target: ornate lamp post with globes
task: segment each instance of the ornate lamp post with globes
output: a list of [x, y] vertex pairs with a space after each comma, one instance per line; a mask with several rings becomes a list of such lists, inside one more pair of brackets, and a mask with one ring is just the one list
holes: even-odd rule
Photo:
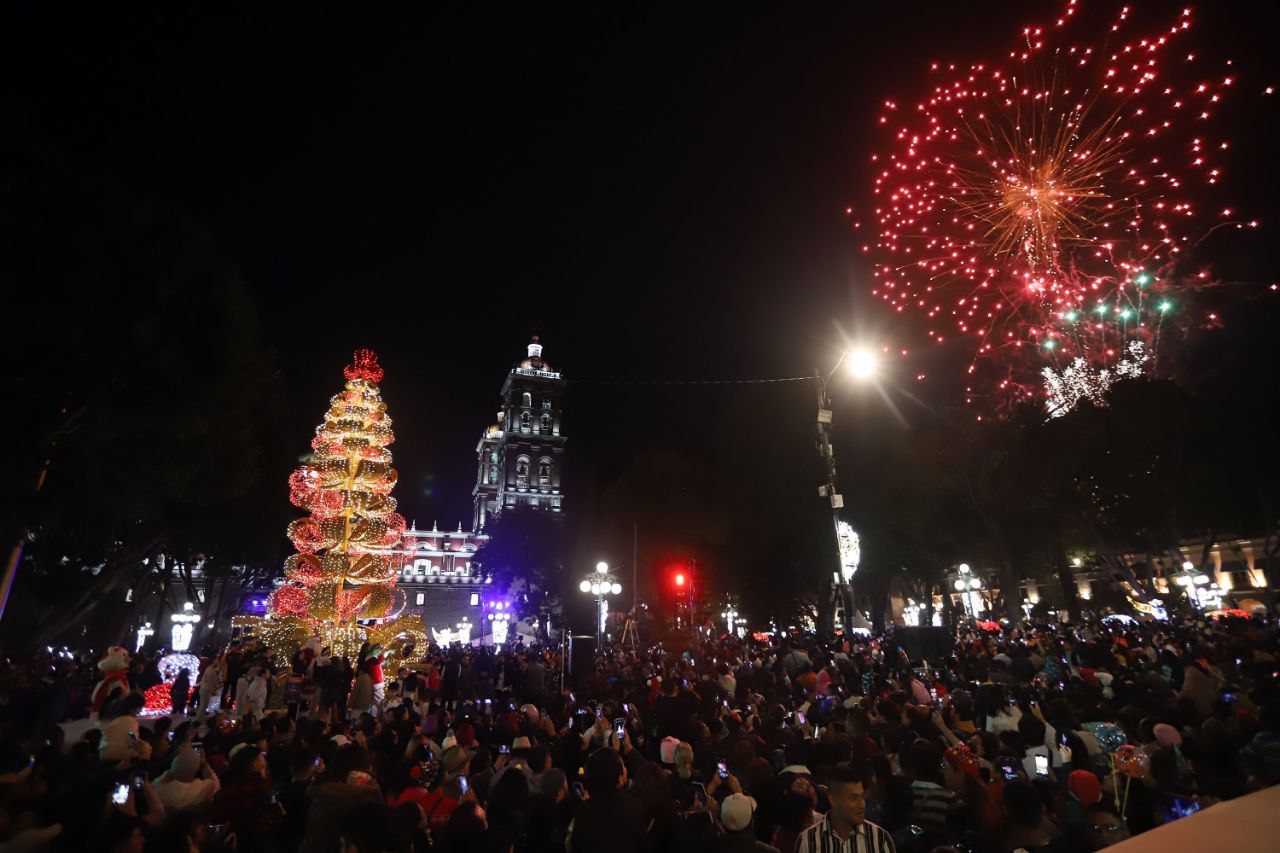
[[622, 591], [622, 584], [610, 573], [608, 564], [602, 561], [596, 564], [595, 572], [587, 576], [579, 583], [580, 592], [594, 594], [596, 598], [596, 649], [598, 653], [602, 645], [602, 641], [606, 611], [606, 601], [608, 595], [620, 595]]
[[981, 580], [973, 575], [970, 567], [967, 563], [963, 563], [958, 566], [959, 576], [954, 584], [954, 588], [961, 593], [966, 611], [970, 617], [976, 620], [978, 615], [978, 610], [975, 596], [981, 587]]

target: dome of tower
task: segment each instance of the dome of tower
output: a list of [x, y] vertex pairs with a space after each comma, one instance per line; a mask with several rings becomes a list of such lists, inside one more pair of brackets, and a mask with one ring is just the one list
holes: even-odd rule
[[538, 336], [533, 336], [530, 343], [527, 348], [527, 357], [518, 365], [522, 369], [528, 369], [554, 372], [553, 368], [541, 357], [542, 347]]

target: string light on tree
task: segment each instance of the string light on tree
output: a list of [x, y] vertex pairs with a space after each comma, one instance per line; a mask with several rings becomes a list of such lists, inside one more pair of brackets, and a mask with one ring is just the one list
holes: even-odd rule
[[1194, 36], [1190, 8], [1142, 26], [1127, 5], [1103, 22], [1070, 0], [1054, 25], [1023, 28], [1017, 47], [999, 61], [933, 67], [936, 82], [928, 93], [909, 105], [886, 99], [878, 121], [892, 139], [892, 151], [873, 157], [879, 168], [874, 180], [876, 240], [864, 248], [876, 258], [873, 293], [898, 312], [914, 312], [924, 319], [928, 338], [940, 346], [958, 340], [970, 357], [967, 398], [990, 400], [997, 408], [1028, 399], [1053, 399], [1052, 389], [1034, 381], [1046, 359], [1060, 371], [1113, 370], [1134, 340], [1145, 344], [1149, 372], [1171, 307], [1170, 293], [1186, 294], [1215, 284], [1202, 268], [1190, 273], [1188, 254], [1206, 235], [1224, 226], [1256, 227], [1256, 221], [1241, 222], [1232, 206], [1211, 203], [1224, 171], [1216, 158], [1229, 147], [1213, 124], [1235, 82], [1229, 69], [1183, 49]]
[[426, 631], [419, 620], [398, 617], [404, 605], [404, 593], [396, 588], [397, 569], [392, 551], [407, 526], [390, 494], [397, 478], [388, 447], [395, 439], [378, 386], [384, 375], [374, 352], [361, 348], [344, 371], [345, 390], [333, 397], [322, 424], [317, 428], [309, 460], [289, 477], [291, 503], [309, 512], [309, 517], [293, 521], [286, 530], [297, 551], [284, 562], [286, 583], [271, 594], [268, 617], [239, 617], [235, 622], [261, 637], [279, 658], [287, 659], [310, 637], [317, 636], [338, 655], [352, 658], [365, 640], [385, 646], [391, 658], [397, 655], [396, 640], [426, 652]]

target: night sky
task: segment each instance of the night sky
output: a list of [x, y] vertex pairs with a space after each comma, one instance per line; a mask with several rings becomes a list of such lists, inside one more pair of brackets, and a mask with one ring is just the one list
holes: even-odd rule
[[[560, 13], [541, 8], [436, 8], [413, 17], [357, 11], [255, 9], [253, 16], [218, 16], [174, 7], [133, 19], [110, 7], [75, 14], [34, 3], [5, 13], [3, 113], [14, 132], [63, 157], [84, 175], [105, 176], [195, 221], [244, 277], [283, 374], [287, 434], [301, 454], [355, 346], [376, 348], [388, 375], [382, 389], [396, 424], [400, 506], [418, 525], [469, 523], [478, 433], [493, 419], [504, 374], [521, 357], [531, 330], [541, 333], [547, 359], [571, 380], [723, 379], [800, 376], [833, 364], [848, 336], [891, 343], [904, 337], [864, 293], [870, 268], [851, 225], [868, 205], [867, 155], [881, 145], [872, 120], [878, 99], [919, 91], [929, 60], [991, 55], [1029, 18], [1048, 18], [1056, 3], [984, 2], [770, 7], [733, 6]], [[652, 529], [651, 563], [682, 544], [753, 542], [719, 552], [723, 562], [786, 550], [798, 535], [827, 529], [812, 446], [812, 386], [625, 386], [571, 385], [566, 410], [570, 480], [567, 506], [585, 532], [573, 559], [629, 560], [631, 515]], [[1245, 3], [1214, 3], [1199, 8], [1202, 37], [1239, 48], [1242, 65], [1271, 63], [1251, 83], [1261, 85], [1275, 62], [1260, 46], [1271, 31]], [[1275, 239], [1259, 237], [1231, 260], [1243, 278], [1275, 277]], [[840, 389], [841, 415], [900, 430], [874, 394]], [[261, 501], [284, 503], [291, 458], [265, 474]], [[930, 407], [952, 404], [959, 390], [941, 380], [908, 389]], [[1267, 197], [1275, 179], [1262, 168], [1244, 194]], [[1274, 152], [1274, 137], [1259, 135], [1235, 156]], [[897, 395], [908, 422], [922, 406]]]

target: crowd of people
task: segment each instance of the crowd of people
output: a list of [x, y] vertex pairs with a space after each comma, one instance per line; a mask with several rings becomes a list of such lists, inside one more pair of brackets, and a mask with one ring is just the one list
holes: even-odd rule
[[[314, 643], [283, 662], [252, 641], [209, 654], [172, 691], [170, 714], [145, 717], [143, 692], [159, 683], [153, 661], [142, 655], [94, 701], [94, 662], [60, 650], [2, 664], [0, 695], [0, 853], [23, 851], [442, 851], [456, 853], [751, 851], [884, 853], [888, 851], [1092, 851], [1217, 803], [1280, 782], [1280, 671], [1275, 624], [1258, 618], [954, 629], [936, 659], [911, 660], [900, 636], [703, 638], [694, 648], [609, 648], [572, 679], [554, 647], [437, 647], [407, 664], [375, 647], [347, 660]], [[96, 714], [93, 726], [68, 722]]]

